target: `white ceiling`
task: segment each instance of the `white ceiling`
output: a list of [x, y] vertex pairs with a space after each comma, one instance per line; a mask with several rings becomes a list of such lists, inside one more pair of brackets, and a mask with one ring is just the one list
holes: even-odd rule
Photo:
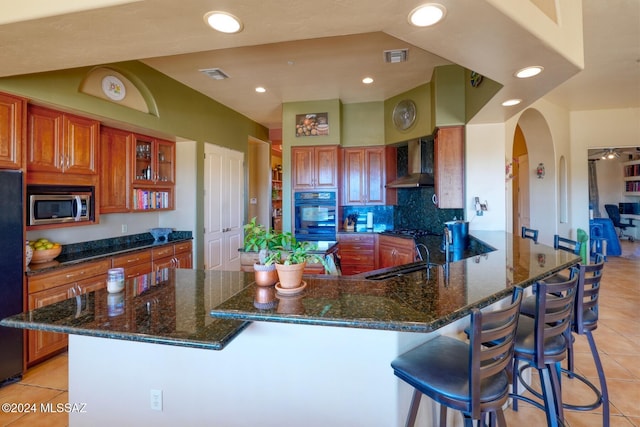
[[[84, 3], [73, 0], [24, 0], [4, 5], [0, 22], [0, 45], [2, 49], [0, 77], [138, 59], [179, 81], [270, 128], [280, 128], [282, 102], [339, 98], [344, 103], [380, 101], [429, 81], [433, 67], [444, 64], [457, 63], [501, 83], [505, 86], [474, 119], [479, 122], [503, 121], [525, 106], [544, 96], [551, 101], [572, 110], [640, 107], [640, 0], [583, 0], [584, 50], [584, 71], [579, 51], [571, 57], [559, 54], [553, 40], [541, 40], [515, 23], [517, 19], [501, 10], [515, 0], [440, 0], [448, 8], [445, 20], [432, 28], [418, 29], [407, 24], [407, 13], [421, 2], [414, 0], [272, 0], [268, 1], [198, 0], [95, 0], [92, 5], [101, 8], [74, 12]], [[226, 10], [243, 19], [244, 31], [234, 35], [225, 35], [206, 28], [202, 16], [211, 9]], [[527, 81], [516, 80], [511, 74], [519, 68], [533, 64], [545, 65], [545, 73]], [[409, 62], [400, 64], [384, 64], [383, 49], [409, 48]], [[203, 75], [198, 69], [219, 67], [231, 77], [227, 80], [215, 81]], [[519, 0], [518, 9], [527, 12], [533, 5], [554, 5], [552, 0]], [[524, 99], [520, 107], [503, 108], [499, 103], [510, 96]], [[376, 81], [368, 87], [359, 82], [368, 74]], [[559, 15], [557, 21], [568, 26], [572, 17]], [[254, 93], [255, 86], [267, 87], [266, 94]]]

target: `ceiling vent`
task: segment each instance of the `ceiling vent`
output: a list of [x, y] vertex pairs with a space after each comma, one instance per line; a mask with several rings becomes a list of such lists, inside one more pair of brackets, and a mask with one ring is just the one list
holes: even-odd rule
[[387, 50], [383, 52], [384, 56], [385, 63], [395, 63], [406, 62], [408, 58], [408, 49], [399, 49], [395, 50]]
[[213, 79], [218, 80], [222, 80], [227, 79], [230, 77], [224, 72], [218, 68], [211, 68], [209, 69], [203, 69], [199, 70], [199, 71]]

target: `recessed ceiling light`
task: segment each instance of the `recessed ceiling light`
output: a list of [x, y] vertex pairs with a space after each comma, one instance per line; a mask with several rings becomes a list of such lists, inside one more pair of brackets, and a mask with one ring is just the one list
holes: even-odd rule
[[416, 8], [411, 11], [408, 17], [410, 24], [420, 27], [425, 27], [433, 25], [441, 21], [444, 17], [446, 13], [446, 8], [442, 5], [435, 3], [427, 3]]
[[373, 83], [374, 79], [370, 77], [366, 77], [362, 79], [362, 82], [365, 84], [369, 84]]
[[504, 101], [502, 104], [502, 106], [513, 106], [518, 104], [522, 102], [522, 100], [520, 99], [509, 99], [511, 100]]
[[531, 66], [522, 69], [516, 72], [515, 76], [519, 78], [527, 78], [535, 76], [539, 74], [543, 71], [544, 67], [540, 66]]
[[242, 30], [243, 26], [239, 19], [232, 15], [226, 12], [218, 11], [212, 11], [205, 14], [204, 17], [205, 22], [212, 28], [218, 31], [231, 34], [236, 33]]
[[267, 90], [263, 87], [256, 87], [255, 90], [256, 92], [261, 93], [265, 93], [266, 91]]

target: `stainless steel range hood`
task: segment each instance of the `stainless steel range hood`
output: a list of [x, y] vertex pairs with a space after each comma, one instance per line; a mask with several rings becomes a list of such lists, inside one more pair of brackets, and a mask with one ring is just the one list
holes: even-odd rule
[[400, 177], [387, 185], [387, 188], [409, 188], [434, 187], [434, 163], [433, 138], [424, 138], [408, 141], [407, 145], [408, 155], [408, 174]]

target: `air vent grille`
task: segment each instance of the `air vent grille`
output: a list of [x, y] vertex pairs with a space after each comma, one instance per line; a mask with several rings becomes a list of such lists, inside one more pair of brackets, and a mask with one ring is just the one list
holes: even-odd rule
[[213, 79], [218, 80], [223, 80], [229, 78], [229, 77], [225, 72], [218, 68], [211, 68], [209, 69], [203, 69], [199, 70], [199, 71]]
[[394, 50], [387, 50], [383, 52], [384, 56], [385, 63], [395, 63], [406, 62], [408, 58], [408, 49], [398, 49]]

